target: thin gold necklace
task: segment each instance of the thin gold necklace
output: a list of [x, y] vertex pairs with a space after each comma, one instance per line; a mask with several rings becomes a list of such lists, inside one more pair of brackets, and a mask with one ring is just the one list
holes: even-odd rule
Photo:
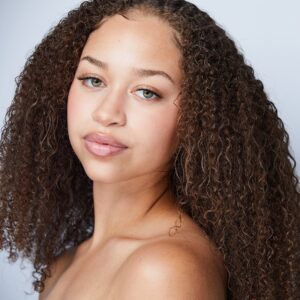
[[[173, 236], [177, 233], [178, 229], [182, 226], [182, 215], [181, 211], [177, 205], [177, 209], [178, 217], [175, 221], [175, 225], [170, 228], [169, 231], [169, 236]], [[178, 222], [178, 220], [179, 221], [179, 225]], [[179, 217], [179, 220], [178, 219]]]

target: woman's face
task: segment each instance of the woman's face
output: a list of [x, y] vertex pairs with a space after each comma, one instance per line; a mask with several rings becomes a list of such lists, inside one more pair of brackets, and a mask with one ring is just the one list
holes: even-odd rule
[[[68, 96], [67, 115], [69, 139], [74, 150], [89, 177], [94, 181], [109, 182], [126, 180], [145, 174], [168, 170], [170, 159], [176, 147], [176, 142], [175, 138], [179, 99], [176, 99], [180, 91], [181, 73], [179, 66], [180, 54], [172, 39], [172, 29], [156, 17], [136, 15], [128, 20], [118, 14], [107, 19], [98, 29], [91, 33], [84, 48]], [[107, 134], [112, 136], [129, 148], [117, 154], [104, 157], [94, 155], [86, 149], [84, 137], [88, 134], [96, 132]], [[135, 71], [138, 69], [144, 69], [159, 70], [162, 75], [149, 72]], [[78, 80], [83, 77], [94, 77], [89, 79]], [[101, 65], [95, 61], [103, 61]]]

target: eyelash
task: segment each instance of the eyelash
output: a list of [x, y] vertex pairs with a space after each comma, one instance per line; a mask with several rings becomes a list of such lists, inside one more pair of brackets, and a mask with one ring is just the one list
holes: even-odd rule
[[[137, 89], [137, 91], [144, 90], [149, 92], [155, 95], [157, 97], [155, 98], [145, 98], [143, 99], [147, 99], [151, 101], [158, 101], [158, 99], [162, 98], [162, 96], [153, 91], [149, 89], [145, 89], [141, 88], [142, 89]], [[81, 76], [77, 78], [78, 80], [82, 81], [82, 82], [83, 86], [85, 84], [83, 83], [85, 80], [94, 79], [95, 79], [101, 82], [101, 83], [104, 82], [100, 79], [96, 77], [88, 76]]]

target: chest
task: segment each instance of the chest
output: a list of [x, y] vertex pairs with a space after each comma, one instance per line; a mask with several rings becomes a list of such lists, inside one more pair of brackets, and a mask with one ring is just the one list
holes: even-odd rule
[[114, 283], [118, 276], [120, 270], [130, 255], [137, 249], [139, 244], [130, 242], [132, 243], [124, 243], [121, 245], [107, 245], [101, 252], [97, 253], [96, 257], [83, 258], [75, 260], [62, 270], [60, 270], [55, 283], [45, 299], [46, 300], [105, 300], [113, 299], [114, 289]]

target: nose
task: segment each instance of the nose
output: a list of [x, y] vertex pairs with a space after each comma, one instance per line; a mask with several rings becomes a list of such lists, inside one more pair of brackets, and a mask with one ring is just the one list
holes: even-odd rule
[[125, 98], [121, 91], [113, 90], [104, 95], [99, 99], [99, 103], [96, 108], [93, 112], [93, 119], [97, 122], [104, 126], [117, 125], [121, 126], [125, 124], [126, 120], [126, 116], [124, 110], [124, 102]]

